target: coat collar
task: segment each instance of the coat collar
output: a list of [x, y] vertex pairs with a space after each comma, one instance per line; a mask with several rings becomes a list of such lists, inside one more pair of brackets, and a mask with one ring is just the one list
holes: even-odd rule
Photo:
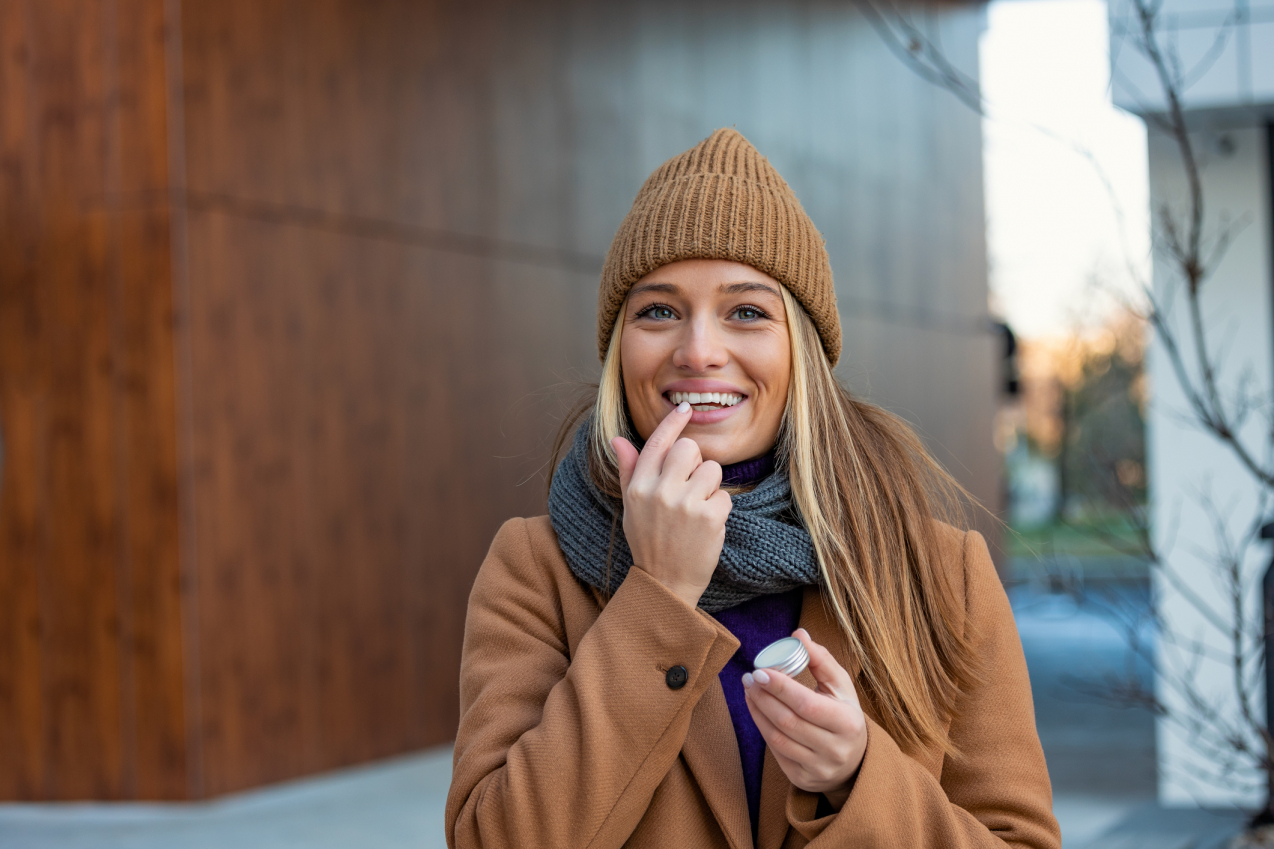
[[[716, 680], [707, 689], [694, 710], [683, 749], [685, 760], [732, 849], [751, 849], [753, 842], [737, 741], [722, 687]], [[786, 809], [790, 784], [767, 748], [763, 772], [757, 842], [758, 849], [770, 849], [781, 845], [788, 831]], [[839, 627], [816, 586], [808, 586], [804, 593], [799, 623], [816, 642], [826, 647], [853, 678], [857, 676], [860, 667], [849, 654]], [[795, 803], [811, 808], [797, 812], [805, 819], [814, 818], [817, 796], [800, 794]], [[817, 684], [808, 668], [795, 679], [812, 689]]]

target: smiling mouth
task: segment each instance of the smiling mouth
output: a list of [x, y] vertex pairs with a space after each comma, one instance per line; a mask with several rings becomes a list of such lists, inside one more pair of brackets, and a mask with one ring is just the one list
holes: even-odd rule
[[693, 410], [702, 412], [734, 406], [741, 402], [747, 396], [731, 393], [666, 392], [665, 396], [675, 407], [684, 401], [689, 403]]

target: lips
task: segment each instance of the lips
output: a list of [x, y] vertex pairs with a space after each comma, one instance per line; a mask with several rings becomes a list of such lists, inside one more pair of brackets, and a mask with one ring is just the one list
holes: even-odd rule
[[684, 402], [691, 404], [691, 416], [688, 425], [708, 426], [723, 423], [748, 407], [751, 400], [749, 396], [741, 392], [733, 384], [718, 380], [686, 379], [673, 382], [666, 387], [661, 396], [669, 405], [669, 410]]

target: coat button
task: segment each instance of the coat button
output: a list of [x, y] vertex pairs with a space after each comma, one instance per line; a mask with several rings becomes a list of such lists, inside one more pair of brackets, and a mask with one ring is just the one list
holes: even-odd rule
[[666, 674], [666, 684], [670, 689], [677, 690], [683, 687], [688, 682], [688, 673], [684, 666], [678, 665], [669, 669]]

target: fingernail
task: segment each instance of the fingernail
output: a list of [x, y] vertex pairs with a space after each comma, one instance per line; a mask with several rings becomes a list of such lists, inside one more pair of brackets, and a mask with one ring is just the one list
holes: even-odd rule
[[745, 689], [753, 687], [753, 675], [750, 673], [745, 673], [742, 677], [742, 682]]
[[683, 413], [689, 411], [691, 406], [689, 402], [683, 401], [676, 408], [678, 412]]
[[770, 683], [770, 676], [765, 670], [761, 669], [762, 670], [756, 670], [753, 677], [756, 682], [764, 685]]
[[803, 628], [798, 628], [797, 631], [799, 634], [803, 635], [807, 638], [810, 638], [807, 630]]

